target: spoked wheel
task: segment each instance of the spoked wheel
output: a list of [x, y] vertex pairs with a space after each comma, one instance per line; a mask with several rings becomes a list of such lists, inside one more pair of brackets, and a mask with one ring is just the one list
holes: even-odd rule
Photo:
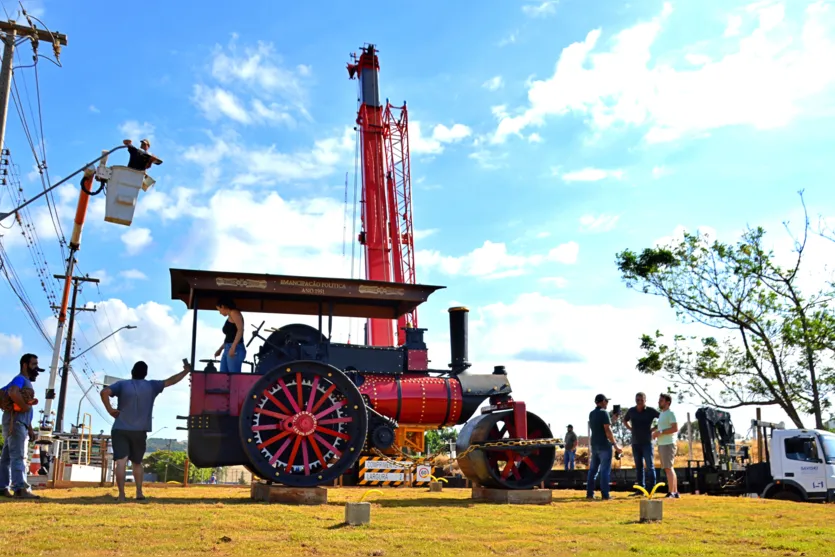
[[241, 438], [254, 470], [264, 479], [296, 487], [308, 487], [332, 482], [354, 464], [366, 440], [367, 428], [367, 413], [360, 393], [351, 381], [339, 370], [331, 366], [315, 361], [299, 361], [285, 364], [264, 375], [253, 387], [242, 406], [240, 420]]
[[[546, 478], [554, 463], [556, 450], [552, 447], [529, 448], [521, 446], [497, 450], [474, 450], [457, 460], [462, 472], [471, 480], [485, 487], [504, 489], [526, 489], [538, 485]], [[462, 429], [457, 442], [457, 452], [462, 453], [472, 444], [498, 442], [507, 439], [509, 447], [518, 438], [513, 412], [511, 410], [482, 415], [468, 422]], [[552, 434], [546, 423], [533, 413], [527, 412], [528, 436], [530, 440], [551, 438]]]

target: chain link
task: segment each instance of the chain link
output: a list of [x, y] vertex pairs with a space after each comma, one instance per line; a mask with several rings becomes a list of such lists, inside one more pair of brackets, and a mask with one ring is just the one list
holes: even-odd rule
[[[458, 454], [454, 460], [460, 460], [475, 450], [487, 448], [507, 446], [512, 447], [522, 447], [546, 444], [550, 444], [559, 445], [563, 444], [563, 440], [558, 438], [542, 439], [512, 440], [489, 442], [469, 446], [466, 450]], [[410, 466], [404, 466], [403, 461], [395, 461], [374, 447], [373, 450], [377, 455], [389, 463], [410, 471], [418, 465], [429, 462], [439, 455], [439, 453], [425, 457], [413, 457], [404, 453], [402, 449], [397, 445], [393, 445], [403, 458], [410, 462]]]

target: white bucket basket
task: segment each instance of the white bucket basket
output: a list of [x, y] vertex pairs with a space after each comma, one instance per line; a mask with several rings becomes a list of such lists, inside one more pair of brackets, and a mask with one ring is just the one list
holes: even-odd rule
[[146, 190], [153, 184], [153, 180], [148, 177], [150, 184], [146, 183], [146, 176], [145, 172], [131, 169], [124, 166], [114, 166], [109, 168], [111, 175], [107, 183], [105, 218], [106, 222], [121, 224], [127, 226], [131, 225], [140, 189]]

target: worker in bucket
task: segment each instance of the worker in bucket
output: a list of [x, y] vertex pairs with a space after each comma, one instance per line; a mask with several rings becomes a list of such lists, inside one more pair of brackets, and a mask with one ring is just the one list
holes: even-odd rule
[[[144, 472], [142, 462], [146, 449], [147, 433], [152, 431], [152, 418], [154, 402], [157, 396], [165, 389], [178, 383], [191, 372], [191, 366], [183, 359], [183, 371], [164, 380], [146, 380], [149, 366], [143, 361], [136, 362], [131, 371], [131, 379], [118, 381], [102, 390], [100, 394], [107, 412], [115, 419], [111, 433], [116, 481], [119, 493], [117, 501], [125, 502], [126, 465], [129, 459], [133, 465], [133, 471], [136, 488], [136, 500], [141, 501], [146, 499], [143, 493]], [[110, 401], [110, 397], [118, 397], [118, 409], [113, 409]]]
[[2, 431], [5, 441], [0, 458], [0, 496], [27, 499], [39, 499], [40, 496], [33, 494], [27, 480], [26, 460], [29, 439], [36, 437], [32, 427], [33, 407], [39, 402], [34, 397], [34, 390], [32, 383], [43, 369], [39, 367], [37, 355], [27, 353], [20, 358], [20, 373], [7, 385], [2, 390], [0, 397], [0, 404], [3, 408]]
[[589, 415], [589, 423], [591, 435], [590, 445], [591, 445], [589, 470], [587, 480], [587, 499], [594, 499], [595, 480], [599, 478], [601, 494], [603, 500], [611, 499], [609, 491], [613, 452], [618, 455], [622, 453], [622, 449], [618, 445], [611, 428], [611, 419], [607, 410], [609, 400], [604, 394], [598, 394], [595, 398], [596, 407]]
[[680, 498], [677, 488], [677, 479], [674, 468], [674, 462], [677, 450], [675, 435], [678, 431], [676, 416], [670, 409], [672, 398], [669, 394], [661, 394], [659, 398], [659, 407], [661, 411], [657, 422], [657, 426], [653, 428], [652, 435], [653, 439], [657, 439], [659, 456], [666, 475], [668, 491], [667, 498]]
[[132, 145], [132, 140], [126, 138], [122, 143], [127, 146], [130, 157], [128, 165], [128, 168], [144, 172], [154, 164], [159, 165], [162, 161], [149, 152], [150, 147], [150, 143], [148, 139], [142, 139], [140, 142], [140, 148], [138, 149]]

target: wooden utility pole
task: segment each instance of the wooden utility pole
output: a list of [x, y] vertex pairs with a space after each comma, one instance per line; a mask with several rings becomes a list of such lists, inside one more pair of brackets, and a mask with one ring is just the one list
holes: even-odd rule
[[39, 41], [45, 41], [52, 45], [56, 59], [60, 57], [60, 48], [67, 45], [67, 36], [60, 33], [36, 28], [30, 18], [26, 16], [29, 21], [29, 26], [19, 25], [14, 20], [0, 21], [0, 30], [4, 47], [2, 63], [0, 67], [0, 150], [5, 146], [5, 136], [9, 98], [13, 74], [13, 64], [14, 50], [19, 41], [30, 40], [37, 59], [37, 49]]
[[[71, 278], [73, 285], [72, 300], [70, 309], [67, 334], [61, 379], [57, 413], [54, 431], [58, 432], [62, 431], [63, 422], [66, 400], [69, 369], [72, 357], [71, 355], [75, 313], [78, 311], [96, 311], [95, 308], [77, 308], [76, 306], [79, 282], [88, 282], [99, 283], [99, 279], [85, 277], [73, 276]], [[56, 279], [66, 280], [68, 278], [64, 275], [54, 275]]]

